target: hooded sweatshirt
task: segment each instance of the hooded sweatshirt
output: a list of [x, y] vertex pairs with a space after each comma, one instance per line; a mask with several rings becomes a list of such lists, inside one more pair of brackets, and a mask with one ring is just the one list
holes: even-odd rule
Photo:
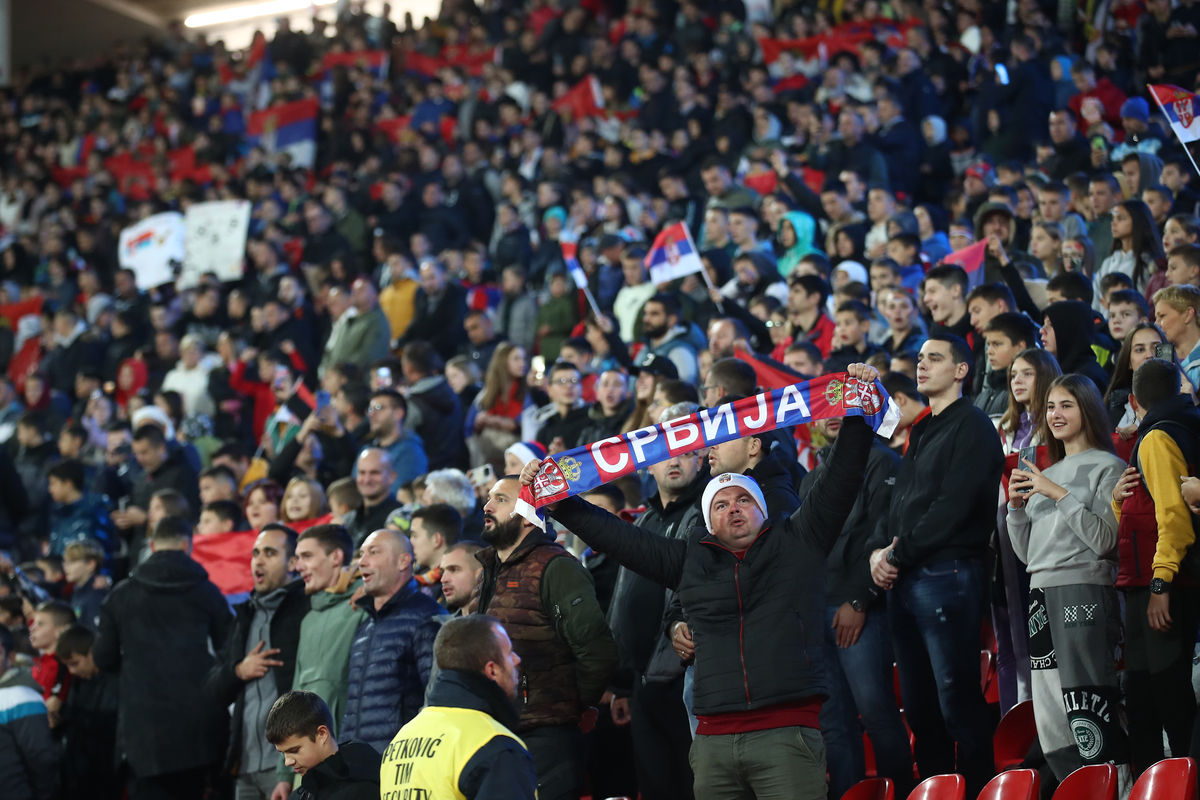
[[1020, 560], [1028, 565], [1032, 589], [1082, 584], [1109, 586], [1113, 585], [1113, 567], [1116, 561], [1117, 521], [1111, 506], [1111, 493], [1127, 464], [1118, 457], [1102, 449], [1090, 449], [1067, 457], [1042, 471], [1045, 477], [1069, 491], [1065, 497], [1056, 502], [1040, 494], [1032, 495], [1023, 508], [1007, 507], [1007, 527], [1014, 551]]
[[797, 242], [782, 254], [778, 261], [778, 271], [785, 279], [799, 263], [802, 258], [809, 254], [819, 252], [813, 245], [813, 240], [816, 228], [816, 223], [810, 215], [802, 211], [791, 211], [784, 214], [779, 225], [778, 238], [782, 243], [782, 235], [783, 225], [785, 221], [790, 224], [796, 236]]
[[1053, 329], [1056, 343], [1056, 357], [1064, 374], [1078, 374], [1090, 378], [1102, 395], [1108, 384], [1108, 375], [1096, 360], [1096, 356], [1092, 346], [1093, 317], [1090, 307], [1082, 301], [1061, 301], [1048, 306], [1044, 312]]

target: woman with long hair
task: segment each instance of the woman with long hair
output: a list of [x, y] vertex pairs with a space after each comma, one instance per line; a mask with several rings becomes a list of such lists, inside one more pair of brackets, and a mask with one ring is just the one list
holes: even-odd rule
[[657, 420], [650, 419], [650, 410], [657, 386], [669, 378], [665, 376], [653, 374], [645, 370], [641, 370], [636, 378], [634, 390], [635, 396], [635, 401], [633, 409], [621, 429], [621, 433], [626, 433], [649, 425], [656, 424]]
[[299, 532], [322, 522], [322, 518], [328, 511], [325, 493], [319, 481], [310, 478], [298, 476], [289, 481], [283, 493], [280, 505], [280, 521]]
[[1166, 335], [1155, 323], [1143, 322], [1137, 324], [1126, 336], [1118, 355], [1108, 390], [1104, 397], [1111, 429], [1116, 431], [1122, 440], [1128, 440], [1137, 434], [1137, 420], [1128, 398], [1132, 391], [1133, 374], [1147, 360], [1155, 357], [1155, 346], [1167, 343]]
[[1066, 235], [1062, 226], [1055, 222], [1040, 222], [1032, 226], [1029, 247], [1030, 253], [1041, 261], [1045, 275], [1050, 279], [1062, 271], [1062, 245]]
[[1115, 666], [1121, 617], [1113, 581], [1118, 531], [1110, 497], [1127, 464], [1115, 454], [1103, 401], [1094, 384], [1083, 376], [1063, 375], [1051, 384], [1040, 426], [1049, 464], [1044, 470], [1025, 461], [1012, 473], [1007, 516], [1009, 534], [1017, 556], [1026, 563], [1031, 585], [1028, 622], [1034, 713], [1039, 739], [1048, 764], [1060, 781], [1080, 766], [1115, 762], [1125, 784], [1131, 779], [1129, 744], [1116, 710], [1122, 700]]
[[1018, 452], [1020, 448], [1039, 444], [1038, 421], [1043, 412], [1050, 383], [1061, 375], [1061, 370], [1055, 358], [1044, 350], [1031, 348], [1021, 352], [1014, 360], [1010, 368], [1008, 388], [1008, 408], [996, 424], [1006, 456]]
[[465, 432], [473, 466], [481, 466], [485, 464], [502, 465], [506, 448], [521, 440], [521, 414], [530, 401], [527, 383], [528, 363], [524, 349], [507, 342], [498, 345], [489, 364], [482, 389], [468, 411], [465, 422]]
[[1093, 278], [1095, 267], [1095, 249], [1094, 244], [1090, 238], [1084, 235], [1080, 235], [1066, 238], [1062, 244], [1060, 266], [1065, 271], [1079, 272], [1090, 280]]
[[[1095, 295], [1097, 299], [1093, 306], [1099, 310], [1099, 282], [1105, 275], [1115, 272], [1120, 272], [1130, 277], [1136, 290], [1147, 294], [1148, 300], [1161, 285], [1152, 286], [1152, 278], [1166, 266], [1161, 239], [1149, 207], [1141, 200], [1134, 199], [1119, 202], [1112, 212], [1112, 223], [1113, 247], [1112, 254], [1102, 263], [1095, 276]], [[1156, 282], [1161, 284], [1165, 278], [1159, 278]]]
[[1200, 219], [1192, 214], [1177, 214], [1169, 217], [1163, 231], [1163, 242], [1164, 252], [1168, 253], [1175, 247], [1186, 244], [1194, 244], [1200, 242]]

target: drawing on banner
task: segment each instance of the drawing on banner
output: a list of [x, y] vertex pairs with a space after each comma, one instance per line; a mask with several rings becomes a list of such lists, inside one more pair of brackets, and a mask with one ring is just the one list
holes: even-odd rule
[[241, 280], [252, 204], [245, 200], [198, 203], [191, 206], [186, 215], [185, 256], [177, 285], [181, 290], [198, 286], [202, 275], [212, 272], [222, 281]]
[[183, 215], [177, 212], [163, 212], [149, 217], [124, 229], [119, 236], [119, 255], [120, 267], [134, 270], [137, 286], [142, 289], [150, 289], [174, 281], [185, 256], [185, 220]]

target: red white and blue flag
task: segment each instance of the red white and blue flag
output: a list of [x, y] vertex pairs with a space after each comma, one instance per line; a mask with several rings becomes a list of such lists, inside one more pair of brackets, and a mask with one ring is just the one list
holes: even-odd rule
[[588, 288], [588, 279], [577, 258], [578, 244], [578, 234], [574, 232], [564, 228], [559, 236], [559, 243], [567, 270], [579, 289], [584, 290]]
[[1198, 96], [1184, 89], [1171, 85], [1150, 85], [1151, 93], [1170, 124], [1170, 126], [1182, 143], [1187, 144], [1200, 138], [1200, 121], [1197, 121], [1197, 102]]
[[276, 106], [250, 114], [247, 126], [247, 141], [251, 147], [261, 147], [270, 154], [285, 152], [290, 155], [294, 166], [312, 168], [315, 162], [316, 148], [316, 130], [319, 105], [315, 99], [306, 99]]
[[967, 274], [970, 290], [983, 284], [985, 275], [984, 264], [988, 241], [984, 239], [961, 250], [951, 253], [942, 260], [942, 264], [960, 266]]
[[645, 258], [644, 264], [649, 270], [652, 283], [661, 284], [692, 274], [702, 272], [705, 268], [685, 223], [678, 222], [665, 228], [658, 234]]
[[843, 373], [835, 373], [765, 392], [744, 399], [584, 445], [543, 460], [532, 486], [523, 486], [514, 508], [518, 514], [544, 530], [542, 507], [587, 492], [600, 485], [676, 456], [763, 432], [799, 425], [817, 419], [853, 416], [863, 417], [881, 436], [890, 437], [901, 415], [879, 380], [867, 385]]
[[333, 69], [339, 65], [348, 69], [357, 68], [366, 72], [376, 79], [386, 79], [389, 72], [390, 58], [388, 52], [383, 50], [368, 50], [336, 53], [328, 53], [322, 58], [320, 92], [323, 105], [329, 106], [333, 105]]

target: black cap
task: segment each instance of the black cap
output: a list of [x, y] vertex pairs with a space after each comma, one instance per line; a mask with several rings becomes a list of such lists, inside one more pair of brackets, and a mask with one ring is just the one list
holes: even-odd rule
[[631, 370], [635, 376], [644, 372], [657, 376], [664, 377], [670, 379], [678, 379], [679, 375], [676, 366], [670, 359], [665, 356], [651, 353], [643, 364], [639, 366], [634, 366]]

